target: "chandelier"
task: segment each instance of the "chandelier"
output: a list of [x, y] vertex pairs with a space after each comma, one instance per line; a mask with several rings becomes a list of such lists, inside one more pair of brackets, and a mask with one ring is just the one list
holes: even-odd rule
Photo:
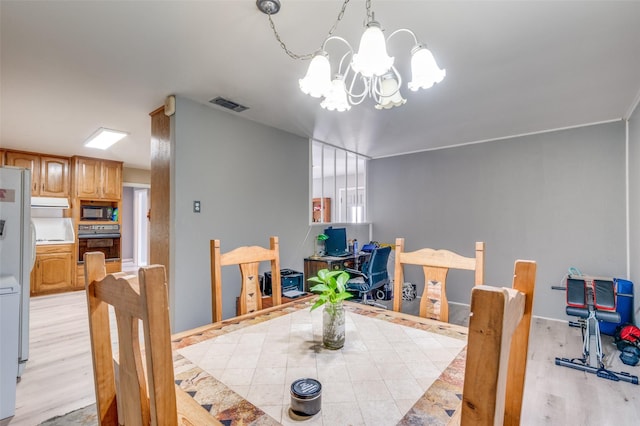
[[[333, 34], [344, 15], [349, 0], [345, 0], [336, 21], [325, 38], [319, 50], [312, 54], [299, 55], [290, 51], [280, 37], [271, 16], [280, 10], [280, 0], [256, 0], [257, 7], [267, 15], [276, 39], [288, 55], [294, 59], [311, 59], [305, 77], [299, 80], [299, 85], [302, 92], [316, 98], [322, 98], [321, 107], [329, 110], [345, 111], [369, 98], [375, 100], [375, 109], [387, 109], [405, 104], [407, 100], [401, 95], [402, 77], [394, 65], [394, 57], [388, 56], [386, 44], [391, 38], [400, 33], [407, 33], [413, 37], [414, 46], [411, 51], [411, 80], [406, 86], [412, 91], [429, 88], [442, 81], [446, 74], [445, 70], [438, 67], [433, 55], [424, 44], [419, 43], [413, 31], [406, 29], [399, 29], [393, 32], [385, 39], [382, 28], [371, 10], [371, 0], [366, 1], [366, 14], [365, 29], [360, 40], [359, 49], [356, 54], [347, 40]], [[329, 42], [337, 42], [346, 46], [346, 51], [342, 56], [337, 66], [333, 70], [326, 47]]]

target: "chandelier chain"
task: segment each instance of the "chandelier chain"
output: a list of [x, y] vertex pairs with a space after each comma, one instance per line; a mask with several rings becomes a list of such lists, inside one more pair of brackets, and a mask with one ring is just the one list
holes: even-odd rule
[[371, 10], [371, 0], [366, 0], [365, 6], [366, 8], [367, 19], [367, 23], [373, 21], [374, 19], [373, 13]]
[[[316, 52], [309, 53], [303, 54], [297, 54], [291, 51], [282, 40], [279, 34], [276, 29], [275, 24], [272, 19], [271, 13], [267, 13], [270, 25], [276, 39], [279, 43], [281, 47], [287, 54], [290, 57], [297, 60], [307, 60], [312, 59]], [[332, 36], [337, 27], [339, 23], [343, 18], [347, 5], [350, 0], [345, 0], [338, 15], [336, 20], [323, 41]], [[368, 5], [371, 1], [367, 0]], [[322, 50], [322, 44], [319, 49]]]

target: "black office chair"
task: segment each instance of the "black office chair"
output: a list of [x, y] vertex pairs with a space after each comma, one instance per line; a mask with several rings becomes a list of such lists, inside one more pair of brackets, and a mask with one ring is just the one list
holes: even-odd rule
[[382, 248], [375, 248], [371, 253], [369, 260], [363, 263], [361, 271], [350, 269], [344, 269], [353, 276], [348, 281], [346, 286], [349, 291], [359, 293], [360, 303], [386, 308], [386, 306], [375, 302], [375, 297], [369, 300], [368, 295], [389, 283], [389, 278], [387, 268], [387, 264], [391, 247], [384, 247]]

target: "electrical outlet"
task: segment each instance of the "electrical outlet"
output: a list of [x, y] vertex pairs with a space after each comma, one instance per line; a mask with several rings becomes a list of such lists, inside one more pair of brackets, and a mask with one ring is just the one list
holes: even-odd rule
[[200, 213], [201, 211], [201, 202], [199, 201], [194, 201], [193, 204], [193, 212], [196, 213]]

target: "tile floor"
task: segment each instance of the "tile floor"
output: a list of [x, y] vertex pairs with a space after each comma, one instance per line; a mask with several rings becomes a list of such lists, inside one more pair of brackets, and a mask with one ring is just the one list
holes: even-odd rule
[[380, 425], [397, 423], [430, 386], [465, 345], [463, 341], [347, 312], [346, 317], [346, 346], [338, 351], [325, 350], [321, 345], [322, 309], [311, 312], [307, 309], [262, 323], [254, 325], [178, 350], [180, 354], [207, 372], [282, 424], [301, 424], [290, 417], [290, 385], [296, 379], [303, 377], [317, 378], [322, 384], [322, 411], [303, 423], [317, 425], [350, 424]]

